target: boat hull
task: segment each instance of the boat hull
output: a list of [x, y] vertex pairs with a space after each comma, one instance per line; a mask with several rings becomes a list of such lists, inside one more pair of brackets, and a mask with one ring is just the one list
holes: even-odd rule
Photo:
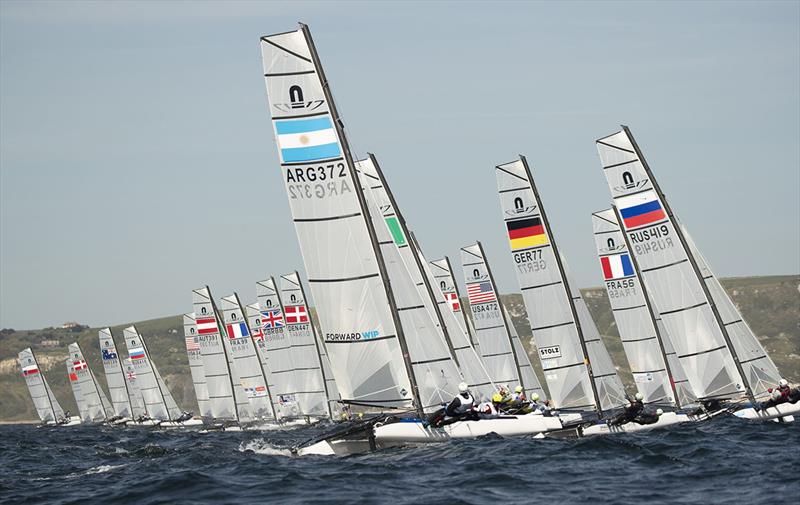
[[493, 419], [484, 419], [476, 421], [460, 421], [438, 428], [426, 426], [421, 421], [392, 423], [375, 427], [375, 440], [377, 444], [392, 443], [428, 443], [445, 441], [451, 439], [469, 439], [487, 435], [492, 433], [505, 437], [511, 437], [533, 435], [562, 428], [562, 424], [558, 417], [549, 417], [538, 415], [528, 415], [524, 416], [504, 416]]
[[783, 420], [783, 422], [792, 422], [794, 415], [800, 415], [800, 401], [794, 404], [790, 403], [784, 403], [762, 410], [758, 411], [753, 408], [746, 408], [733, 412], [734, 416], [744, 419], [753, 420]]
[[585, 427], [581, 430], [583, 436], [593, 436], [606, 435], [620, 433], [631, 433], [663, 428], [669, 426], [699, 420], [698, 418], [682, 413], [670, 412], [666, 412], [661, 415], [656, 423], [643, 425], [633, 422], [615, 426], [610, 426], [604, 423], [600, 423]]

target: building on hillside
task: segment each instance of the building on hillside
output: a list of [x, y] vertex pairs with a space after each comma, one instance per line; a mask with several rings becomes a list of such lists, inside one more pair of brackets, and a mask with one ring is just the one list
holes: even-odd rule
[[59, 347], [60, 343], [60, 341], [56, 339], [46, 339], [41, 341], [41, 346], [47, 348], [54, 348]]

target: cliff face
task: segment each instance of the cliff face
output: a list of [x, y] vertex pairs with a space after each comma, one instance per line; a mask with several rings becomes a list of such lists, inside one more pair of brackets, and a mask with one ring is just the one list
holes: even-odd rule
[[[3, 393], [0, 397], [0, 421], [35, 420], [37, 417], [16, 361], [17, 353], [27, 347], [32, 347], [52, 389], [64, 408], [78, 412], [68, 383], [64, 361], [67, 356], [67, 345], [74, 341], [79, 342], [90, 365], [102, 386], [106, 386], [99, 352], [97, 328], [74, 330], [66, 329], [52, 329], [17, 331], [3, 331], [0, 335], [0, 387]], [[722, 283], [782, 373], [792, 382], [800, 382], [800, 275], [724, 279]], [[134, 323], [147, 340], [148, 348], [179, 405], [186, 410], [197, 410], [184, 344], [181, 316], [170, 317]], [[604, 288], [589, 288], [582, 291], [588, 306], [624, 381], [632, 387], [632, 381]], [[535, 348], [532, 344], [530, 328], [520, 293], [501, 296], [526, 347], [541, 379], [541, 371]], [[119, 349], [125, 348], [121, 338], [123, 328], [131, 323], [112, 328]], [[59, 346], [54, 348], [41, 346], [43, 340], [59, 340]]]

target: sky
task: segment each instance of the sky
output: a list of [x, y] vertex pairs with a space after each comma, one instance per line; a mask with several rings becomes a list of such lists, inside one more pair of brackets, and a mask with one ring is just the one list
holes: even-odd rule
[[18, 2], [0, 1], [0, 326], [26, 330], [74, 320], [92, 326], [120, 324], [191, 311], [191, 289], [209, 284], [217, 297], [237, 291], [244, 302], [254, 301], [256, 280], [302, 268], [268, 113], [258, 37], [295, 29], [299, 20], [310, 27], [355, 154], [375, 153], [409, 224], [430, 260], [448, 254], [457, 265], [459, 247], [481, 239], [502, 293], [518, 291], [503, 231], [493, 168], [524, 153], [531, 165], [557, 242], [580, 286], [602, 285], [589, 216], [611, 202], [593, 141], [629, 125], [672, 206], [720, 277], [799, 273], [800, 261], [800, 2], [515, 2], [245, 2]]

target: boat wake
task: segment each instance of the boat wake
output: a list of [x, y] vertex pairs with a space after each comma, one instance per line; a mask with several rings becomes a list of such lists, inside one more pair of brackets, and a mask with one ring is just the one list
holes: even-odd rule
[[275, 446], [260, 438], [245, 442], [240, 443], [238, 450], [241, 452], [250, 452], [261, 455], [282, 456], [290, 457], [292, 455], [290, 449]]

